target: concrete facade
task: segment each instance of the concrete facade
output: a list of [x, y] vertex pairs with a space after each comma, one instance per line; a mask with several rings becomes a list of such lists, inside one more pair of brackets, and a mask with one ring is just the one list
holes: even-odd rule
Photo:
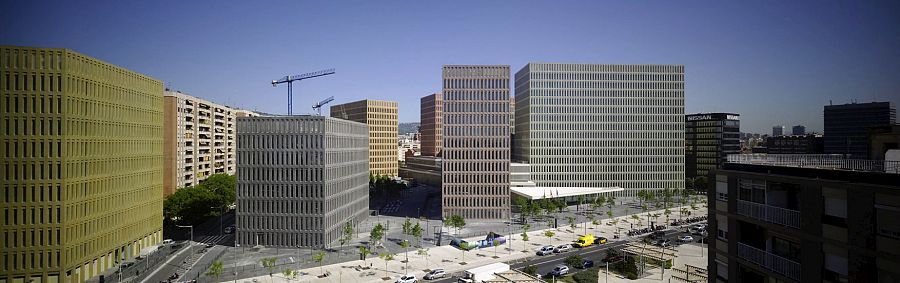
[[443, 104], [442, 93], [435, 93], [421, 98], [420, 119], [420, 128], [421, 156], [438, 156], [442, 148], [442, 139], [443, 126], [442, 122]]
[[442, 213], [445, 218], [455, 214], [461, 215], [466, 219], [509, 219], [510, 215], [509, 165], [510, 161], [509, 90], [509, 65], [445, 65], [442, 72], [443, 84], [443, 127], [442, 174]]
[[684, 67], [679, 65], [625, 65], [530, 63], [516, 73], [515, 147], [513, 153], [513, 160], [530, 164], [532, 179], [539, 187], [622, 187], [626, 191], [615, 193], [620, 196], [635, 196], [640, 189], [684, 188]]
[[65, 49], [0, 46], [0, 101], [3, 127], [0, 136], [4, 148], [2, 182], [0, 233], [3, 239], [0, 251], [0, 282], [82, 282], [137, 256], [141, 250], [157, 244], [162, 240], [163, 208], [163, 84], [159, 80]]
[[398, 176], [397, 140], [398, 142], [398, 121], [397, 102], [391, 101], [369, 100], [362, 100], [354, 102], [332, 106], [330, 112], [331, 117], [354, 121], [367, 124], [369, 129], [369, 170], [374, 175]]
[[368, 212], [368, 148], [369, 142], [368, 127], [363, 123], [319, 116], [275, 116], [271, 117], [239, 117], [237, 125], [237, 184], [236, 243], [248, 247], [259, 245], [287, 247], [320, 247], [329, 245], [340, 237], [345, 223], [350, 222], [354, 225], [365, 218]]
[[171, 195], [178, 188], [197, 185], [211, 175], [221, 173], [233, 175], [235, 171], [235, 112], [232, 108], [194, 97], [180, 92], [166, 91], [164, 95], [165, 114], [164, 141], [165, 162], [164, 171], [164, 192], [166, 196]]
[[[900, 216], [900, 174], [868, 171], [862, 167], [846, 170], [794, 166], [787, 162], [780, 162], [776, 165], [728, 162], [716, 174], [714, 185], [708, 196], [710, 245], [708, 269], [710, 282], [900, 282], [900, 222], [896, 221]], [[822, 157], [797, 158], [795, 165], [804, 166]], [[831, 164], [864, 165], [858, 160], [845, 160], [832, 160]], [[900, 164], [896, 162], [892, 166], [896, 169]]]
[[728, 154], [740, 154], [740, 122], [738, 114], [730, 113], [699, 113], [686, 115], [685, 128], [685, 175], [689, 178], [701, 176], [708, 177], [709, 172], [714, 170], [726, 160]]

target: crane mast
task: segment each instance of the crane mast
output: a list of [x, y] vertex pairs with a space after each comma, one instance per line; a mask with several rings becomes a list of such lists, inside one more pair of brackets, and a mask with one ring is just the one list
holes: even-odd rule
[[292, 94], [293, 96], [292, 86], [293, 82], [297, 81], [329, 75], [334, 74], [336, 70], [332, 69], [321, 70], [319, 71], [290, 76], [285, 76], [277, 80], [273, 80], [271, 83], [274, 88], [279, 84], [288, 83], [288, 115], [292, 115]]

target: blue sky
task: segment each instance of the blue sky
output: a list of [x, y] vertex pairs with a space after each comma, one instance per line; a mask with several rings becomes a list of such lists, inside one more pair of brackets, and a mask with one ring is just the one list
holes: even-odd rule
[[900, 101], [900, 2], [896, 1], [542, 1], [62, 1], [56, 2], [11, 0], [0, 3], [0, 44], [68, 48], [161, 79], [174, 89], [228, 105], [274, 113], [286, 113], [286, 88], [273, 88], [268, 82], [285, 75], [336, 67], [337, 75], [302, 82], [295, 87], [295, 113], [311, 113], [311, 104], [332, 95], [338, 103], [367, 98], [399, 101], [401, 122], [418, 121], [420, 97], [440, 90], [440, 67], [445, 64], [509, 64], [514, 73], [528, 62], [685, 64], [686, 68], [686, 109], [687, 113], [723, 111], [742, 114], [742, 131], [768, 133], [773, 125], [805, 125], [814, 132], [822, 129], [822, 107], [830, 102]]

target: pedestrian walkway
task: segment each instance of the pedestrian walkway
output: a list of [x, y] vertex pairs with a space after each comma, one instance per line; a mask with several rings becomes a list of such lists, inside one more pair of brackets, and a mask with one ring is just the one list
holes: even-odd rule
[[[505, 262], [518, 261], [534, 256], [534, 249], [544, 245], [557, 245], [574, 242], [580, 234], [586, 232], [605, 237], [613, 241], [613, 235], [616, 227], [611, 224], [609, 219], [599, 220], [602, 225], [593, 225], [589, 223], [579, 223], [574, 230], [568, 226], [527, 232], [529, 241], [522, 241], [522, 230], [507, 236], [509, 241], [505, 244], [496, 248], [486, 248], [465, 252], [451, 246], [442, 246], [429, 248], [426, 256], [411, 248], [409, 253], [400, 253], [395, 255], [393, 260], [385, 261], [373, 255], [364, 260], [358, 260], [323, 266], [322, 267], [308, 266], [300, 271], [300, 275], [290, 280], [296, 282], [332, 283], [347, 282], [359, 283], [368, 282], [392, 282], [397, 278], [405, 274], [414, 274], [420, 279], [430, 268], [443, 268], [449, 273], [456, 273], [479, 266], [501, 261]], [[276, 282], [288, 282], [280, 270], [274, 270], [271, 279], [268, 275], [236, 280], [242, 282]], [[628, 221], [634, 221], [630, 215], [613, 218], [619, 220], [617, 226], [624, 232]], [[481, 240], [485, 236], [465, 238], [469, 241]], [[547, 230], [553, 231], [554, 235], [549, 238], [544, 235]], [[699, 206], [696, 211], [691, 211], [695, 215], [703, 211]], [[663, 210], [647, 212], [653, 214], [661, 214]], [[692, 265], [706, 267], [698, 262], [692, 262]], [[642, 219], [646, 219], [645, 213], [639, 213]], [[319, 277], [323, 274], [330, 274], [326, 277]], [[629, 240], [624, 235], [621, 240]], [[408, 255], [409, 261], [404, 262]], [[678, 211], [677, 207], [671, 209]]]

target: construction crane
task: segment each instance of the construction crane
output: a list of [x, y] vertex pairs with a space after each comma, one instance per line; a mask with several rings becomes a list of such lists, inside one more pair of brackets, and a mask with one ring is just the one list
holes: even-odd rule
[[288, 84], [288, 115], [292, 115], [292, 82], [296, 81], [329, 75], [334, 74], [336, 70], [332, 69], [328, 69], [324, 70], [292, 76], [285, 76], [280, 79], [271, 81], [273, 88], [279, 84], [286, 83]]
[[316, 110], [318, 116], [321, 116], [321, 107], [330, 102], [334, 100], [334, 97], [332, 96], [322, 101], [311, 107], [315, 110]]

